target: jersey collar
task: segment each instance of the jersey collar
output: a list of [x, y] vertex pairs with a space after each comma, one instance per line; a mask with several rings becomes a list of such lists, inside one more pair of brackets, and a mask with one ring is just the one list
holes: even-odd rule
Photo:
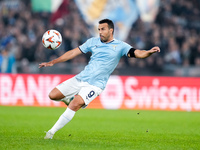
[[107, 44], [114, 42], [115, 39], [113, 38], [114, 39], [108, 42], [102, 42], [100, 38], [100, 40], [102, 43]]

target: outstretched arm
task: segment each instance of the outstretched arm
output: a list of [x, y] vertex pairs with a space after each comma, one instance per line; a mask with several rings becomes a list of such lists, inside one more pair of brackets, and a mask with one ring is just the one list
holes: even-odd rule
[[140, 50], [138, 49], [134, 50], [134, 55], [131, 55], [131, 53], [129, 50], [128, 57], [130, 57], [143, 58], [147, 58], [148, 57], [152, 54], [158, 52], [160, 52], [160, 48], [156, 46], [154, 47], [149, 50]]
[[39, 63], [39, 68], [50, 66], [52, 66], [57, 63], [64, 62], [74, 58], [75, 57], [83, 53], [81, 51], [78, 47], [72, 50], [68, 51], [56, 59], [53, 60], [49, 62], [44, 62], [40, 64]]

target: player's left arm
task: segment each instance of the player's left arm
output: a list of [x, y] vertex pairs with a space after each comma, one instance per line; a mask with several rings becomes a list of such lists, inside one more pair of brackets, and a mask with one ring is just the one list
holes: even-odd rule
[[160, 48], [156, 46], [154, 47], [149, 50], [142, 50], [131, 48], [128, 53], [128, 57], [142, 58], [146, 58], [153, 54], [153, 53], [160, 52]]

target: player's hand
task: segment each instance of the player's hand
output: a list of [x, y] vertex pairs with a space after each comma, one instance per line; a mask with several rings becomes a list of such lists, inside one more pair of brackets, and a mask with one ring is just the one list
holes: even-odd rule
[[149, 51], [152, 55], [152, 53], [160, 52], [160, 48], [157, 46], [154, 47], [149, 50]]
[[53, 63], [49, 62], [44, 62], [40, 64], [39, 63], [39, 68], [51, 66], [53, 66]]

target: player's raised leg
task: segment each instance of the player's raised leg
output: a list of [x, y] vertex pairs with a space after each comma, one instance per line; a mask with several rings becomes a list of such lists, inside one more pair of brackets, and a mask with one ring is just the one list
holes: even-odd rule
[[70, 102], [74, 99], [74, 96], [73, 96], [69, 98], [65, 97], [60, 91], [59, 89], [55, 88], [50, 92], [49, 97], [51, 100], [60, 101], [64, 102], [67, 106], [68, 106]]
[[65, 97], [61, 92], [59, 92], [61, 91], [56, 88], [54, 88], [49, 94], [49, 98], [52, 100], [59, 101]]

